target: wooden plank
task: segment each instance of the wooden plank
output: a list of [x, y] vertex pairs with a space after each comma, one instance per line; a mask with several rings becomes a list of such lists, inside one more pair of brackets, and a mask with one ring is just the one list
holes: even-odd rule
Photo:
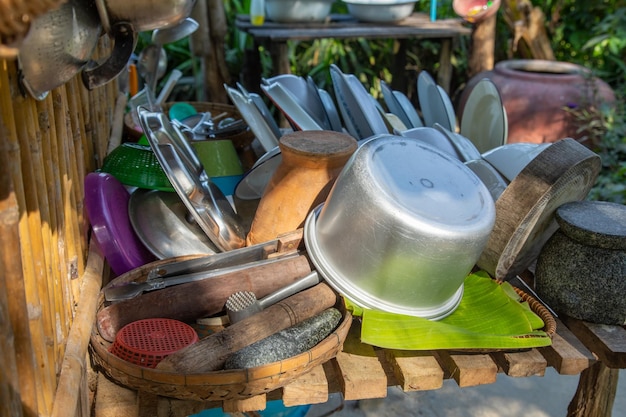
[[372, 346], [360, 343], [360, 330], [357, 325], [353, 325], [347, 337], [342, 351], [338, 353], [333, 362], [336, 366], [344, 398], [346, 400], [368, 399], [375, 398], [385, 398], [387, 394], [387, 377], [383, 368]]
[[608, 367], [621, 369], [626, 368], [626, 329], [620, 326], [610, 325], [596, 324], [570, 318], [564, 317], [563, 320], [570, 330]]
[[104, 259], [96, 243], [92, 241], [88, 258], [87, 266], [82, 277], [82, 285], [80, 301], [73, 324], [70, 329], [66, 344], [65, 354], [63, 359], [52, 410], [52, 417], [63, 417], [73, 414], [69, 411], [74, 410], [79, 402], [79, 392], [76, 388], [80, 380], [86, 376], [86, 357], [93, 320], [97, 309], [97, 301], [102, 282]]
[[494, 383], [496, 380], [498, 369], [497, 365], [488, 354], [452, 354], [447, 351], [437, 351], [437, 358], [447, 374], [446, 376], [454, 379], [460, 387], [466, 387]]
[[443, 384], [444, 372], [439, 363], [430, 351], [413, 351], [385, 350], [386, 360], [391, 364], [394, 374], [399, 386], [406, 392], [410, 391], [429, 390], [441, 388]]
[[326, 38], [345, 39], [354, 39], [358, 38], [373, 39], [435, 38], [450, 38], [458, 36], [471, 34], [471, 29], [463, 25], [461, 19], [443, 19], [431, 22], [425, 14], [417, 13], [399, 23], [390, 23], [362, 22], [354, 20], [348, 21], [342, 18], [333, 20], [337, 15], [332, 15], [329, 22], [307, 24], [299, 22], [295, 25], [272, 22], [267, 22], [262, 26], [254, 26], [243, 16], [237, 18], [235, 24], [237, 28], [250, 34], [258, 40], [268, 39], [274, 42], [285, 42], [291, 40], [309, 40]]
[[245, 399], [237, 400], [227, 400], [223, 402], [223, 407], [224, 412], [229, 413], [263, 410], [266, 408], [266, 395], [262, 394]]
[[282, 388], [282, 398], [284, 405], [288, 407], [293, 406], [307, 404], [313, 404], [324, 403], [328, 401], [328, 396], [329, 392], [327, 379], [323, 365], [318, 365], [309, 372], [297, 378], [287, 385]]
[[497, 364], [508, 376], [515, 377], [544, 376], [547, 365], [547, 360], [542, 356], [540, 352], [535, 349], [530, 349], [530, 350], [518, 352], [496, 352], [492, 354], [492, 356]]
[[568, 375], [577, 375], [594, 363], [596, 360], [595, 356], [585, 346], [562, 322], [557, 319], [557, 331], [552, 338], [552, 345], [547, 347], [538, 348], [538, 351], [546, 358], [548, 365], [553, 367], [559, 374]]
[[139, 414], [139, 404], [137, 392], [123, 387], [114, 383], [103, 375], [99, 373], [97, 382], [96, 405], [95, 403], [94, 417], [137, 417]]

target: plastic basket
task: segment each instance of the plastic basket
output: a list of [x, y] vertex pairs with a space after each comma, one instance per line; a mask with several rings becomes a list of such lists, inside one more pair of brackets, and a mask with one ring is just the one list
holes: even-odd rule
[[156, 156], [150, 147], [132, 143], [124, 143], [117, 147], [104, 159], [102, 167], [99, 171], [108, 173], [112, 175], [124, 185], [147, 189], [174, 192], [174, 189]]

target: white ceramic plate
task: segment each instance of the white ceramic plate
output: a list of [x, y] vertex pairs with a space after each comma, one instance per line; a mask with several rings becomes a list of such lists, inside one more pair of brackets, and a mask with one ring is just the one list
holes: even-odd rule
[[233, 195], [242, 200], [256, 200], [262, 197], [266, 187], [274, 173], [282, 161], [282, 155], [278, 146], [262, 156], [244, 176], [237, 185]]
[[392, 113], [385, 113], [384, 116], [385, 120], [390, 132], [399, 131], [397, 132], [402, 132], [407, 130], [407, 127], [398, 116]]
[[506, 178], [511, 181], [540, 153], [550, 145], [550, 143], [536, 144], [538, 143], [510, 143], [495, 148], [482, 154], [482, 158], [488, 162]]
[[485, 185], [489, 191], [494, 201], [496, 201], [506, 188], [508, 184], [506, 180], [493, 166], [483, 159], [476, 159], [464, 162], [466, 166], [470, 168], [481, 180]]
[[456, 113], [452, 102], [449, 96], [442, 86], [437, 85], [438, 91], [444, 103], [447, 115], [448, 115], [451, 131], [456, 132]]
[[294, 95], [281, 84], [277, 83], [274, 83], [270, 85], [261, 85], [261, 88], [265, 93], [279, 109], [291, 123], [293, 123], [297, 129], [304, 131], [309, 130], [324, 130], [317, 120], [306, 110], [300, 105]]
[[437, 122], [452, 132], [453, 128], [450, 124], [450, 117], [444, 101], [440, 93], [437, 85], [431, 76], [425, 71], [421, 71], [418, 77], [417, 90], [420, 106], [425, 126], [432, 127]]
[[481, 159], [481, 154], [471, 141], [463, 136], [457, 133], [451, 131], [445, 128], [441, 124], [435, 123], [434, 127], [444, 134], [455, 148], [461, 160], [465, 162], [478, 159]]
[[255, 105], [238, 90], [227, 85], [224, 86], [231, 100], [238, 110], [242, 117], [248, 125], [263, 148], [266, 152], [277, 146], [279, 138], [275, 134]]
[[355, 75], [351, 74], [344, 74], [344, 78], [355, 100], [357, 105], [354, 111], [361, 116], [359, 118], [361, 124], [363, 124], [363, 130], [369, 130], [371, 133], [367, 136], [372, 136], [377, 134], [390, 133], [381, 114], [380, 110], [384, 111], [380, 105], [369, 93]]
[[412, 127], [424, 127], [424, 123], [417, 111], [407, 96], [403, 92], [393, 90], [393, 94], [396, 99], [409, 120]]
[[394, 114], [402, 121], [406, 128], [410, 128], [415, 127], [404, 111], [400, 103], [395, 96], [390, 86], [385, 82], [381, 80], [380, 83], [381, 89], [385, 103], [390, 113]]
[[308, 90], [309, 104], [306, 106], [302, 106], [306, 109], [319, 121], [324, 130], [332, 130], [331, 124], [323, 103], [319, 93], [319, 90], [312, 77], [308, 76], [306, 79]]
[[283, 135], [280, 129], [270, 110], [261, 96], [255, 93], [250, 93], [249, 96], [250, 101], [255, 105], [276, 137], [279, 138]]
[[431, 127], [419, 127], [417, 128], [412, 128], [399, 133], [402, 136], [417, 139], [455, 158], [460, 160], [455, 148], [444, 134], [436, 129]]
[[344, 125], [348, 133], [356, 139], [359, 140], [371, 136], [370, 132], [364, 132], [356, 119], [356, 114], [353, 110], [357, 105], [339, 68], [332, 64], [330, 68], [330, 73], [337, 102], [337, 106], [341, 114]]
[[323, 104], [329, 120], [330, 124], [332, 130], [339, 132], [343, 132], [343, 125], [336, 106], [334, 101], [331, 95], [326, 90], [319, 88], [318, 93]]
[[292, 74], [282, 74], [267, 79], [263, 79], [263, 85], [270, 86], [273, 84], [279, 84], [284, 90], [288, 91], [301, 108], [308, 113], [311, 118], [319, 125], [326, 129], [328, 124], [323, 106], [316, 92], [316, 87], [312, 79], [306, 78]]
[[482, 79], [475, 86], [470, 93], [466, 102], [461, 118], [460, 133], [471, 140], [479, 151], [483, 153], [504, 144], [506, 140], [506, 117], [500, 94], [495, 84], [490, 79]]

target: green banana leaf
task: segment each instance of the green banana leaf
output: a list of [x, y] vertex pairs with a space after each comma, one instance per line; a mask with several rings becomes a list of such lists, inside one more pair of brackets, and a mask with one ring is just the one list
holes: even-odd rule
[[499, 283], [489, 277], [487, 273], [481, 271], [468, 275], [465, 280], [463, 297], [458, 307], [452, 314], [438, 321], [434, 321], [422, 318], [362, 308], [346, 299], [346, 303], [353, 315], [362, 317], [361, 342], [384, 348], [407, 350], [465, 349], [517, 349], [547, 346], [551, 345], [551, 339], [547, 333], [541, 330], [544, 326], [543, 320], [532, 311], [526, 302], [521, 302], [519, 296], [508, 282]]

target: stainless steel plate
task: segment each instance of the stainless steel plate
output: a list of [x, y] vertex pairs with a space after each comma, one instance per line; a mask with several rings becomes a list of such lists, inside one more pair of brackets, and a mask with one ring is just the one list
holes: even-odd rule
[[137, 236], [153, 255], [160, 259], [180, 256], [200, 254], [215, 254], [219, 251], [192, 217], [177, 193], [154, 190], [138, 189], [130, 195], [129, 206], [129, 216], [131, 224]]

